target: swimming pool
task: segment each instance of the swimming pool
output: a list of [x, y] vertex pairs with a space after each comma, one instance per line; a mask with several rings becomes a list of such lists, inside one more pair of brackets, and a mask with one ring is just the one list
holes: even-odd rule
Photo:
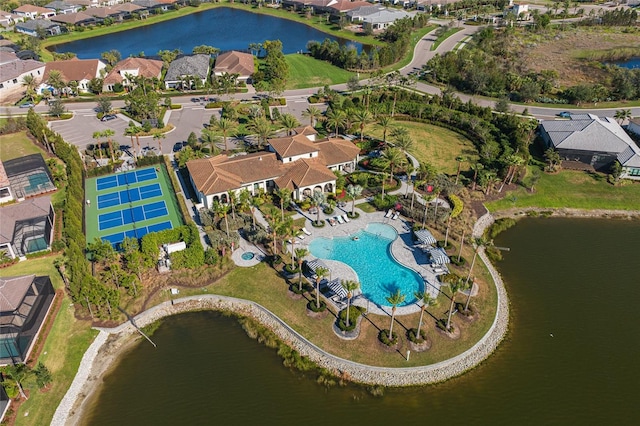
[[424, 282], [421, 276], [412, 270], [397, 263], [391, 254], [391, 243], [398, 237], [394, 227], [379, 223], [371, 223], [366, 228], [346, 237], [336, 237], [332, 239], [322, 238], [315, 238], [308, 247], [312, 255], [319, 258], [340, 261], [350, 266], [357, 274], [359, 278], [363, 295], [374, 303], [384, 306], [390, 306], [386, 299], [389, 295], [399, 289], [405, 296], [405, 300], [401, 307], [415, 302], [414, 291], [424, 291]]

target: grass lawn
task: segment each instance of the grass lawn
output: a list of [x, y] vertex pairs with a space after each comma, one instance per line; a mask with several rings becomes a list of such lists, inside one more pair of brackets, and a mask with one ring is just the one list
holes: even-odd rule
[[445, 40], [449, 37], [461, 30], [463, 29], [461, 28], [450, 28], [443, 33], [439, 36], [437, 38], [433, 44], [432, 45], [430, 49], [432, 51], [436, 50], [439, 45]]
[[5, 161], [36, 153], [40, 153], [44, 154], [43, 150], [28, 138], [26, 131], [23, 131], [15, 133], [0, 135], [0, 160]]
[[[394, 123], [394, 127], [403, 127], [407, 128], [414, 142], [413, 147], [408, 151], [412, 154], [421, 162], [428, 162], [434, 166], [440, 171], [445, 173], [452, 174], [456, 174], [458, 163], [454, 160], [457, 156], [462, 155], [470, 160], [477, 158], [477, 152], [471, 141], [465, 137], [457, 133], [447, 129], [430, 124], [416, 122], [398, 121]], [[371, 125], [367, 133], [378, 138], [382, 138], [382, 129], [375, 125]], [[470, 161], [463, 163], [462, 170], [468, 169]]]
[[[425, 315], [423, 326], [433, 343], [431, 350], [420, 353], [412, 353], [410, 363], [403, 358], [407, 348], [406, 329], [417, 327], [419, 313], [398, 317], [393, 329], [400, 337], [399, 351], [387, 351], [376, 341], [379, 329], [389, 327], [390, 317], [370, 314], [367, 319], [363, 319], [360, 338], [347, 342], [340, 339], [330, 330], [335, 318], [335, 313], [329, 313], [324, 318], [318, 319], [311, 318], [306, 315], [306, 303], [314, 297], [308, 294], [300, 300], [292, 300], [288, 294], [287, 284], [274, 270], [263, 263], [251, 268], [236, 268], [216, 283], [206, 287], [206, 292], [242, 298], [255, 301], [273, 312], [312, 342], [330, 353], [354, 361], [373, 365], [399, 367], [426, 365], [446, 359], [462, 352], [472, 346], [488, 329], [495, 314], [496, 292], [493, 286], [481, 285], [479, 296], [472, 301], [482, 312], [481, 319], [472, 323], [466, 323], [460, 319], [454, 319], [454, 323], [461, 328], [461, 339], [452, 340], [435, 331], [433, 317]], [[443, 318], [449, 307], [449, 300], [442, 295], [437, 306], [428, 311], [438, 318]], [[487, 282], [485, 271], [481, 270], [482, 266], [478, 263], [474, 272], [482, 282]], [[201, 289], [193, 289], [183, 288], [180, 294], [186, 296], [201, 293]], [[471, 259], [471, 249], [463, 255]], [[461, 302], [465, 299], [459, 295], [456, 299]]]
[[356, 207], [362, 210], [363, 212], [368, 213], [372, 213], [377, 211], [377, 209], [371, 203], [367, 202], [363, 202], [358, 204], [356, 204]]
[[614, 186], [606, 182], [606, 176], [599, 174], [591, 174], [580, 171], [565, 170], [555, 174], [543, 173], [535, 187], [535, 194], [523, 188], [508, 192], [503, 199], [485, 204], [490, 211], [521, 207], [560, 208], [600, 209], [640, 210], [640, 184], [623, 180], [621, 185]]
[[290, 54], [285, 57], [290, 69], [290, 77], [287, 85], [287, 89], [297, 89], [345, 83], [356, 74], [330, 64], [330, 63], [316, 59], [306, 55], [294, 54]]
[[[73, 305], [68, 296], [64, 295], [52, 328], [48, 336], [38, 361], [43, 362], [51, 372], [53, 378], [52, 387], [46, 392], [41, 392], [32, 388], [29, 400], [22, 404], [16, 418], [16, 425], [34, 425], [49, 424], [52, 417], [59, 403], [69, 387], [76, 373], [82, 357], [84, 353], [97, 334], [90, 326], [88, 322], [79, 321], [75, 319]], [[0, 276], [13, 276], [29, 274], [44, 275], [49, 275], [56, 290], [63, 289], [63, 283], [53, 263], [57, 256], [50, 256], [41, 258], [27, 260], [0, 270]], [[57, 306], [59, 300], [53, 302]]]

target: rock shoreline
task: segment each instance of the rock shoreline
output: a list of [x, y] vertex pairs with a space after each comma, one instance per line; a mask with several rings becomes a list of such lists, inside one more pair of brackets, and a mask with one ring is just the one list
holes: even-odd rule
[[[434, 364], [424, 366], [400, 368], [389, 368], [365, 365], [338, 357], [326, 352], [307, 340], [269, 310], [252, 301], [217, 295], [202, 295], [182, 298], [160, 304], [136, 316], [133, 321], [139, 327], [144, 327], [165, 317], [184, 312], [203, 310], [226, 310], [252, 318], [270, 329], [285, 343], [320, 366], [342, 377], [348, 377], [351, 381], [368, 385], [380, 385], [394, 387], [414, 386], [437, 383], [458, 376], [475, 367], [492, 354], [504, 337], [508, 329], [509, 305], [505, 288], [502, 279], [481, 248], [478, 254], [487, 267], [496, 285], [498, 298], [496, 315], [491, 326], [485, 335], [470, 349], [450, 359]], [[131, 322], [126, 322], [112, 329], [100, 328], [100, 332], [85, 354], [73, 382], [58, 408], [52, 421], [52, 425], [65, 425], [81, 415], [71, 411], [79, 405], [81, 413], [85, 397], [90, 394], [96, 378], [107, 369], [104, 365], [98, 366], [96, 360], [109, 336], [126, 338], [137, 333], [136, 329]], [[474, 224], [473, 235], [479, 237], [494, 220], [491, 214], [487, 213]], [[111, 362], [118, 358], [113, 356]]]

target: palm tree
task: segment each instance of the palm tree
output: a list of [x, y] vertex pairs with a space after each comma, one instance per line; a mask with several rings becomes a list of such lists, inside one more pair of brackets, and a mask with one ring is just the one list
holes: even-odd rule
[[417, 329], [416, 337], [418, 340], [421, 336], [421, 328], [423, 320], [423, 316], [426, 309], [434, 304], [435, 304], [435, 300], [428, 292], [424, 291], [418, 291], [414, 293], [414, 296], [417, 300], [422, 302], [421, 308], [421, 312]]
[[227, 193], [228, 198], [230, 205], [233, 220], [235, 220], [236, 219], [235, 214], [236, 206], [237, 194], [235, 190], [228, 190]]
[[329, 269], [323, 267], [319, 267], [315, 269], [316, 281], [316, 308], [319, 309], [320, 307], [320, 301], [319, 297], [320, 293], [319, 289], [320, 283], [324, 277], [325, 278], [329, 273]]
[[103, 134], [103, 132], [99, 131], [95, 131], [92, 135], [93, 139], [97, 140], [96, 141], [96, 150], [97, 148], [99, 158], [102, 159], [101, 144], [100, 139], [102, 138]]
[[302, 116], [306, 118], [309, 118], [309, 125], [313, 127], [315, 126], [317, 120], [321, 118], [322, 116], [322, 112], [317, 108], [313, 106], [309, 106], [307, 109], [302, 112]]
[[402, 134], [397, 137], [394, 143], [395, 146], [400, 149], [405, 153], [411, 149], [413, 145], [413, 141], [411, 137], [407, 134]]
[[364, 138], [364, 131], [365, 127], [373, 121], [373, 117], [370, 111], [366, 109], [356, 109], [353, 113], [354, 124], [358, 124], [360, 131], [360, 141], [362, 142]]
[[614, 118], [619, 121], [620, 126], [626, 119], [631, 118], [632, 114], [630, 109], [623, 109], [621, 110], [617, 110], [614, 115]]
[[108, 139], [107, 140], [108, 145], [111, 156], [112, 163], [115, 163], [114, 152], [112, 144], [111, 136], [115, 135], [115, 131], [111, 129], [107, 129], [102, 132], [102, 136], [103, 136]]
[[306, 248], [303, 247], [295, 249], [295, 257], [297, 260], [299, 272], [299, 291], [302, 292], [302, 268], [303, 258], [309, 254], [309, 252]]
[[229, 151], [227, 140], [227, 136], [235, 131], [237, 127], [237, 123], [233, 120], [224, 117], [219, 120], [215, 120], [214, 126], [217, 130], [221, 132], [223, 136], [225, 151]]
[[215, 132], [209, 129], [204, 128], [201, 133], [201, 138], [200, 138], [202, 145], [209, 147], [211, 155], [219, 155], [219, 147], [216, 145], [219, 140], [219, 136], [215, 134]]
[[253, 225], [254, 230], [256, 225], [255, 212], [256, 208], [259, 208], [265, 202], [264, 197], [264, 193], [260, 192], [257, 194], [255, 194], [251, 197], [249, 202], [253, 224]]
[[229, 210], [229, 206], [226, 204], [221, 203], [217, 201], [214, 201], [212, 206], [212, 210], [215, 212], [216, 216], [224, 216], [227, 237], [231, 236], [230, 235], [227, 217], [227, 214]]
[[287, 136], [292, 134], [294, 129], [300, 126], [300, 124], [296, 117], [291, 114], [287, 113], [281, 115], [279, 121], [280, 123], [287, 132]]
[[267, 142], [268, 138], [273, 134], [273, 131], [270, 122], [264, 117], [257, 117], [248, 125], [249, 129], [254, 132], [258, 137], [258, 145], [261, 150], [263, 146]]
[[471, 166], [474, 172], [473, 180], [472, 191], [476, 191], [478, 173], [485, 167], [480, 163], [478, 161]]
[[51, 70], [46, 81], [47, 84], [52, 87], [58, 92], [58, 96], [60, 96], [62, 88], [64, 88], [66, 84], [65, 83], [61, 72], [57, 70]]
[[158, 142], [159, 152], [161, 156], [162, 154], [162, 140], [166, 138], [166, 135], [160, 131], [156, 131], [153, 135], [153, 139]]
[[347, 305], [346, 322], [346, 326], [349, 327], [349, 319], [350, 301], [353, 295], [353, 291], [357, 290], [360, 286], [357, 281], [346, 280], [342, 280], [341, 283], [342, 287], [346, 290], [347, 294]]
[[317, 211], [316, 225], [320, 225], [320, 211], [322, 207], [322, 205], [326, 202], [326, 198], [325, 194], [321, 191], [314, 191], [311, 201], [312, 206], [315, 206]]
[[136, 158], [137, 159], [138, 154], [135, 148], [134, 141], [134, 136], [138, 137], [137, 136], [137, 132], [136, 128], [130, 125], [125, 128], [124, 132], [124, 136], [129, 136], [131, 140], [131, 145], [133, 149], [135, 159]]
[[403, 165], [407, 161], [404, 153], [400, 149], [393, 147], [385, 149], [382, 155], [383, 160], [389, 165], [390, 173], [390, 181], [394, 175], [395, 167]]
[[458, 291], [464, 289], [465, 285], [463, 278], [459, 278], [455, 281], [448, 283], [451, 291], [451, 302], [448, 315], [446, 326], [447, 331], [450, 331], [450, 324], [453, 311], [455, 302], [455, 297]]
[[26, 94], [30, 99], [32, 103], [34, 101], [35, 89], [37, 84], [35, 77], [29, 74], [23, 76], [21, 83], [26, 89]]
[[346, 124], [346, 115], [344, 111], [338, 110], [330, 109], [326, 115], [326, 119], [325, 121], [328, 131], [332, 128], [334, 129], [335, 137], [337, 137], [340, 128], [344, 128]]
[[281, 188], [275, 191], [275, 193], [277, 196], [280, 202], [280, 207], [282, 220], [284, 220], [284, 208], [288, 206], [290, 202], [291, 198], [292, 191], [289, 189], [285, 187], [286, 188]]
[[[465, 287], [468, 287], [469, 283], [475, 263], [478, 253], [481, 247], [486, 247], [489, 243], [488, 241], [481, 237], [475, 239], [475, 245], [474, 256], [473, 256], [468, 275], [465, 281]], [[467, 300], [465, 304], [465, 310], [467, 312], [471, 296], [471, 292], [473, 285], [472, 283], [469, 293]]]
[[353, 185], [351, 184], [347, 186], [346, 190], [346, 194], [352, 201], [351, 217], [355, 216], [355, 199], [360, 196], [363, 190], [362, 186], [358, 185]]
[[405, 299], [405, 295], [400, 292], [400, 289], [397, 289], [395, 293], [391, 293], [386, 299], [388, 303], [392, 304], [392, 313], [390, 326], [388, 338], [391, 342], [393, 339], [393, 327], [397, 305], [401, 304]]
[[394, 121], [392, 117], [388, 116], [384, 115], [386, 116], [382, 116], [378, 119], [377, 126], [383, 129], [383, 142], [386, 146], [387, 139], [386, 141], [387, 135], [387, 133]]

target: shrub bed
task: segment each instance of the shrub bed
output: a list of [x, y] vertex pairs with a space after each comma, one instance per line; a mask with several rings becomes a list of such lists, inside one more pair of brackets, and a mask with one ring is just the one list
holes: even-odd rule
[[457, 266], [463, 266], [467, 263], [466, 262], [465, 258], [461, 256], [459, 258], [457, 255], [453, 255], [455, 256], [450, 257], [451, 263]]
[[318, 228], [323, 228], [325, 226], [325, 222], [321, 220], [322, 221], [316, 222], [315, 220], [311, 222], [313, 227]]
[[317, 301], [313, 300], [308, 302], [307, 307], [310, 311], [317, 313], [325, 311], [327, 307], [325, 302], [321, 300], [318, 308], [317, 304], [316, 306], [316, 302]]
[[407, 337], [410, 341], [414, 343], [419, 344], [423, 343], [426, 339], [427, 338], [426, 333], [424, 330], [420, 330], [420, 334], [418, 337], [417, 329], [413, 328], [409, 329], [407, 333]]
[[355, 213], [348, 212], [347, 215], [350, 219], [358, 219], [360, 215], [359, 214], [358, 212], [353, 212]]
[[346, 308], [340, 311], [338, 315], [337, 324], [338, 328], [343, 331], [353, 331], [356, 327], [358, 318], [366, 311], [366, 309], [358, 306], [350, 306], [349, 311], [349, 326], [346, 325], [347, 312]]
[[384, 329], [379, 332], [378, 339], [384, 344], [388, 346], [393, 346], [397, 344], [398, 342], [398, 338], [397, 333], [394, 332], [390, 339], [389, 336], [389, 330], [385, 329]]

